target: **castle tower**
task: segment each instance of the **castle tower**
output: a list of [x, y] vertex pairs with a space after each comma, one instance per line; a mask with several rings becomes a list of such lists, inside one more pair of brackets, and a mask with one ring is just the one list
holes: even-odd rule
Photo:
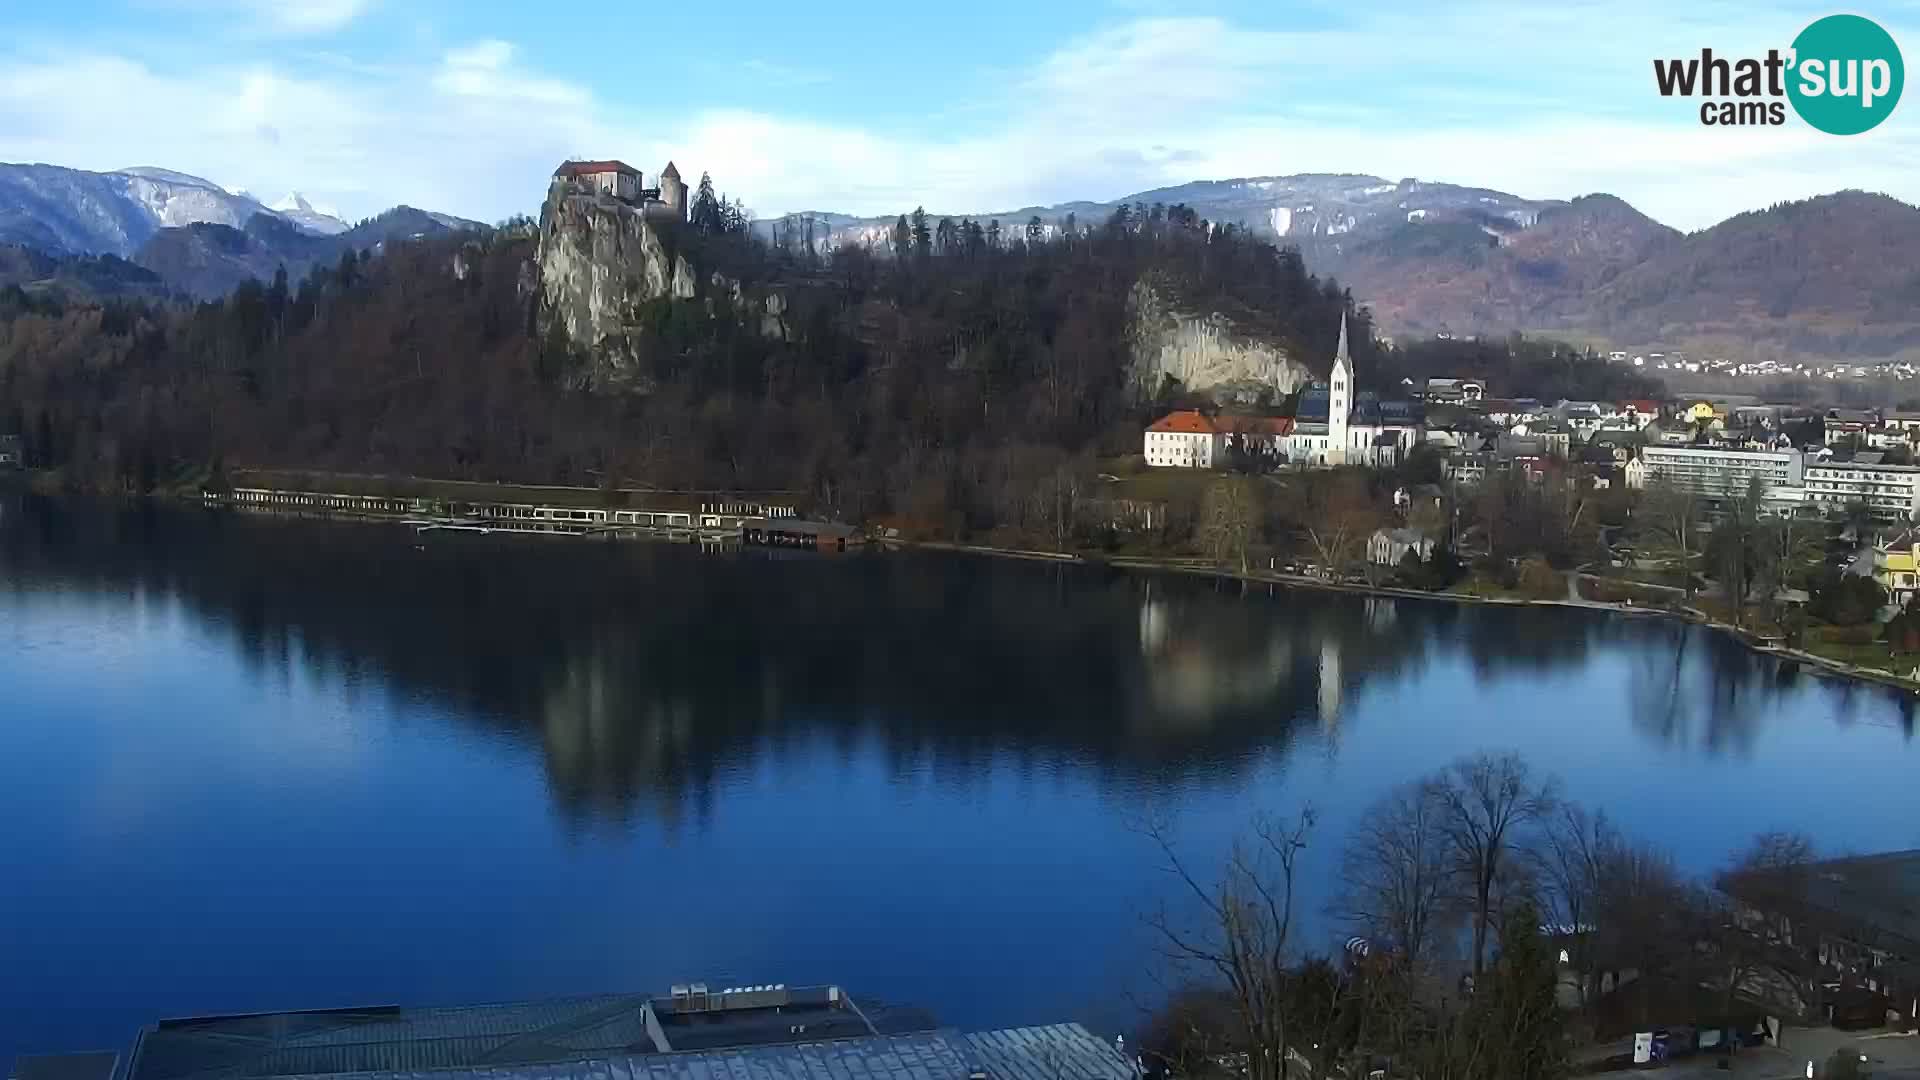
[[659, 180], [660, 197], [678, 219], [685, 221], [688, 210], [688, 189], [673, 162], [669, 161], [660, 175]]
[[1349, 354], [1347, 322], [1343, 311], [1338, 342], [1332, 368], [1329, 395], [1328, 432], [1329, 437], [1327, 461], [1330, 465], [1344, 464], [1348, 459], [1349, 422], [1354, 392], [1353, 365]]

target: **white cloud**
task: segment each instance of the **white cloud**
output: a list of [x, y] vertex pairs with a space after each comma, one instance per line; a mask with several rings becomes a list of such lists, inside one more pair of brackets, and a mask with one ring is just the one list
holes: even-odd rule
[[[889, 214], [918, 205], [949, 213], [1011, 210], [1036, 203], [1111, 198], [1187, 180], [1314, 171], [1365, 172], [1482, 185], [1540, 198], [1610, 190], [1671, 225], [1699, 228], [1739, 210], [1852, 186], [1920, 199], [1920, 140], [1909, 114], [1854, 140], [1821, 136], [1801, 126], [1720, 131], [1699, 127], [1688, 104], [1660, 100], [1652, 91], [1649, 58], [1720, 42], [1721, 8], [1699, 8], [1668, 20], [1656, 9], [1547, 11], [1484, 6], [1370, 14], [1301, 30], [1251, 30], [1217, 18], [1140, 18], [1059, 43], [1046, 56], [991, 81], [1004, 91], [957, 104], [953, 119], [910, 132], [888, 131], [862, 121], [795, 115], [771, 103], [663, 115], [647, 96], [607, 101], [581, 82], [540, 70], [503, 38], [434, 46], [413, 65], [210, 63], [162, 71], [131, 57], [87, 52], [0, 59], [0, 142], [11, 156], [99, 169], [150, 161], [258, 192], [302, 191], [360, 216], [400, 201], [488, 220], [535, 208], [553, 164], [569, 156], [619, 156], [650, 172], [672, 157], [692, 177], [705, 170], [762, 214], [802, 209]], [[364, 0], [313, 0], [273, 7], [340, 19], [364, 9]], [[1755, 48], [1765, 34], [1738, 28], [1725, 49]]]
[[375, 0], [148, 0], [152, 5], [240, 18], [251, 28], [275, 33], [296, 35], [329, 33], [340, 30], [370, 10]]

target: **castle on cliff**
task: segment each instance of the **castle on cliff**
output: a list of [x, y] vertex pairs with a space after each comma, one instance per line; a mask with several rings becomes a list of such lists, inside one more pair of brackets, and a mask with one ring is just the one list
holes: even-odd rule
[[655, 188], [644, 187], [641, 171], [617, 160], [564, 162], [553, 174], [551, 188], [570, 195], [591, 195], [620, 201], [641, 210], [647, 216], [670, 216], [684, 221], [687, 215], [688, 189], [671, 160], [659, 175]]

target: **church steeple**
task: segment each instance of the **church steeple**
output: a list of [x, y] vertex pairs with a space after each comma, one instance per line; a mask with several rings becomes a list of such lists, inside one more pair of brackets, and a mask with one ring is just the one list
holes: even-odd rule
[[1347, 323], [1344, 310], [1341, 318], [1340, 333], [1330, 377], [1329, 400], [1327, 463], [1335, 465], [1344, 463], [1348, 459], [1349, 422], [1355, 390], [1352, 363], [1349, 354]]

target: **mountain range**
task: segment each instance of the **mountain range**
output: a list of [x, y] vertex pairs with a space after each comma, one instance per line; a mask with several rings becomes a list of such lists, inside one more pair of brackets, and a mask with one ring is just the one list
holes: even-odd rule
[[101, 294], [179, 292], [202, 298], [222, 296], [250, 277], [268, 281], [282, 265], [296, 281], [313, 263], [334, 260], [347, 248], [375, 249], [388, 238], [481, 227], [476, 222], [401, 206], [353, 226], [294, 192], [268, 206], [245, 192], [233, 192], [203, 178], [163, 168], [143, 167], [100, 173], [39, 164], [0, 164], [0, 245], [14, 250], [0, 261], [0, 283], [53, 283]]
[[[1608, 194], [1565, 200], [1529, 199], [1486, 188], [1354, 174], [1304, 174], [1198, 182], [1146, 191], [1105, 202], [1084, 201], [967, 215], [1000, 222], [1007, 235], [1018, 235], [1035, 218], [1051, 233], [1072, 217], [1080, 228], [1102, 223], [1121, 205], [1185, 204], [1213, 223], [1234, 225], [1300, 250], [1311, 271], [1335, 277], [1372, 309], [1381, 332], [1393, 335], [1544, 333], [1618, 350], [1683, 350], [1735, 359], [1834, 358], [1920, 358], [1920, 270], [1909, 269], [1920, 237], [1920, 209], [1886, 196], [1851, 190], [1738, 215], [1708, 229], [1682, 234]], [[894, 219], [815, 212], [757, 222], [761, 234], [777, 240], [812, 233], [821, 247], [850, 242], [888, 250]]]
[[[1910, 254], [1920, 248], [1920, 209], [1883, 195], [1846, 191], [1744, 213], [1698, 232], [1680, 233], [1609, 194], [1541, 201], [1481, 187], [1353, 174], [1302, 174], [1197, 182], [1151, 190], [1108, 201], [1081, 201], [964, 215], [999, 222], [1011, 239], [1037, 218], [1044, 233], [1102, 224], [1119, 206], [1187, 205], [1216, 225], [1230, 224], [1300, 251], [1311, 271], [1336, 278], [1372, 309], [1378, 329], [1395, 336], [1549, 334], [1608, 349], [1680, 351], [1736, 359], [1920, 359], [1920, 274]], [[294, 192], [270, 204], [191, 175], [150, 166], [100, 174], [46, 165], [0, 165], [0, 243], [22, 249], [0, 262], [0, 283], [55, 280], [91, 291], [172, 291], [212, 298], [285, 265], [293, 278], [348, 247], [374, 248], [387, 238], [480, 227], [474, 222], [402, 206], [353, 227]], [[778, 243], [861, 244], [889, 252], [895, 217], [814, 212], [756, 221], [756, 232]], [[47, 262], [48, 255], [85, 263]]]

